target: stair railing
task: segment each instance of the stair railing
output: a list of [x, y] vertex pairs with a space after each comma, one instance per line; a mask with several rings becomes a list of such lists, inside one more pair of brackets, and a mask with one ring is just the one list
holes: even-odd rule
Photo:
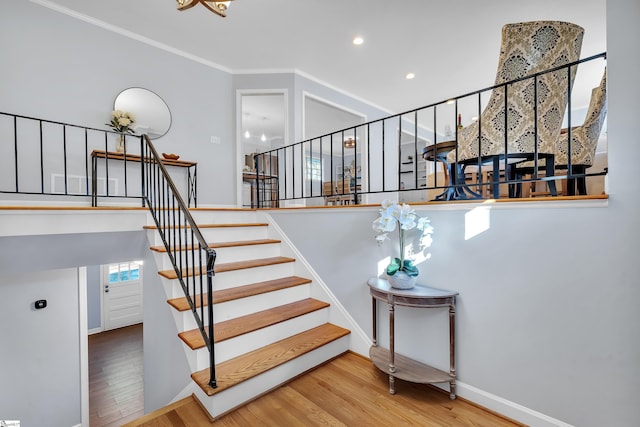
[[[512, 178], [507, 173], [486, 175], [476, 172], [477, 181], [468, 182], [463, 169], [450, 167], [458, 164], [457, 134], [461, 118], [468, 125], [480, 116], [493, 90], [506, 90], [516, 83], [526, 80], [535, 81], [546, 73], [564, 72], [571, 76], [580, 64], [598, 60], [606, 60], [606, 52], [593, 56], [501, 84], [492, 86], [401, 113], [370, 121], [289, 145], [265, 151], [254, 156], [255, 179], [252, 183], [252, 207], [277, 207], [283, 202], [300, 202], [309, 205], [311, 200], [321, 198], [330, 199], [331, 194], [325, 194], [326, 188], [333, 188], [333, 195], [349, 196], [353, 204], [360, 203], [362, 196], [395, 193], [401, 198], [416, 196], [423, 197], [426, 190], [442, 190], [435, 200], [474, 199], [486, 197], [497, 198], [496, 190], [500, 184], [517, 185], [534, 182], [546, 182], [607, 174], [605, 172], [574, 174], [569, 161], [566, 173], [552, 176], [538, 176], [538, 155], [535, 147], [533, 175], [532, 179]], [[469, 167], [478, 171], [486, 170], [486, 159], [479, 155], [476, 161], [470, 162]], [[567, 113], [569, 130], [572, 126], [571, 96], [569, 96]], [[436, 161], [451, 168], [441, 175], [436, 172]], [[423, 150], [429, 147], [435, 150], [426, 162], [423, 158]], [[537, 109], [539, 97], [537, 91], [533, 96], [532, 108]], [[446, 162], [449, 151], [454, 151], [455, 162]], [[567, 78], [567, 93], [572, 93], [571, 78]], [[570, 153], [572, 140], [569, 135], [568, 141]], [[438, 143], [448, 144], [447, 152], [443, 147]], [[602, 73], [590, 88], [596, 86]]]
[[[208, 246], [190, 212], [148, 136], [144, 135], [143, 161], [144, 191], [146, 200], [172, 265], [209, 352], [210, 378], [209, 385], [214, 388], [217, 386], [215, 373], [213, 303], [213, 280], [216, 251]], [[206, 285], [203, 279], [203, 271], [206, 271]]]
[[[36, 195], [54, 199], [72, 197], [90, 199], [93, 206], [97, 205], [98, 198], [142, 200], [141, 177], [135, 160], [142, 147], [142, 137], [114, 132], [110, 130], [100, 129], [9, 113], [0, 112], [0, 194], [12, 194], [30, 197]], [[124, 152], [115, 152], [116, 139], [124, 138]]]

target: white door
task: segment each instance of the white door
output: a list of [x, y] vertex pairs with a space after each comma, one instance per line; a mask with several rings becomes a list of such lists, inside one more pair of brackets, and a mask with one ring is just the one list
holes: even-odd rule
[[141, 323], [143, 319], [142, 265], [142, 261], [131, 261], [112, 264], [102, 266], [103, 273], [102, 278], [103, 302], [102, 306], [103, 320], [103, 329], [108, 330]]

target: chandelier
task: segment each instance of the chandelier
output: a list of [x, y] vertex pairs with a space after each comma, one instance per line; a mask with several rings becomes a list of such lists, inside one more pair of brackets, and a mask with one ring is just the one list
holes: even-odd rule
[[356, 139], [355, 139], [352, 137], [347, 137], [349, 138], [345, 138], [343, 142], [344, 148], [354, 148], [356, 144]]
[[220, 16], [226, 17], [226, 11], [230, 2], [231, 1], [221, 1], [199, 0], [177, 0], [177, 9], [181, 11], [188, 9], [194, 6], [199, 3], [203, 4], [206, 8]]

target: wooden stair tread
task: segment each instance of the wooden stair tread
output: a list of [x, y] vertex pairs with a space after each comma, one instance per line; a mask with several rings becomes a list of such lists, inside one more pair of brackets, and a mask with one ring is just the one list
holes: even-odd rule
[[[250, 227], [265, 227], [269, 225], [268, 223], [220, 223], [216, 224], [197, 224], [198, 228], [217, 228]], [[153, 230], [157, 230], [159, 228], [155, 225], [144, 225], [143, 229]], [[190, 228], [190, 226], [181, 226], [174, 227], [177, 228]], [[169, 226], [169, 228], [173, 228], [173, 226]]]
[[[267, 327], [328, 307], [328, 303], [310, 298], [309, 298], [258, 312], [219, 322], [214, 325], [214, 342], [216, 343]], [[193, 329], [177, 334], [192, 350], [196, 350], [205, 346], [205, 342], [199, 329]]]
[[[219, 248], [237, 247], [244, 246], [252, 246], [256, 245], [273, 244], [281, 243], [281, 240], [269, 239], [259, 239], [255, 240], [236, 241], [224, 242], [217, 242], [207, 243], [210, 248], [218, 249]], [[161, 245], [149, 247], [154, 251], [163, 253], [167, 251], [165, 246]], [[177, 249], [181, 251], [192, 250], [193, 246], [188, 244], [188, 246], [183, 245], [179, 249], [174, 246], [170, 249], [173, 251]]]
[[[282, 278], [250, 284], [242, 286], [214, 291], [213, 296], [214, 303], [221, 303], [252, 296], [275, 291], [305, 284], [311, 283], [312, 280], [296, 276], [291, 276]], [[190, 309], [186, 297], [172, 298], [166, 302], [179, 311], [186, 311]], [[196, 307], [200, 307], [200, 298], [198, 294], [194, 296]], [[204, 294], [204, 305], [207, 306], [207, 294]]]
[[290, 337], [216, 365], [216, 372], [217, 388], [210, 387], [208, 383], [210, 373], [208, 368], [191, 374], [192, 378], [202, 389], [209, 396], [219, 393], [249, 379], [259, 375], [342, 337], [348, 335], [351, 331], [328, 323]]
[[[217, 264], [214, 269], [216, 274], [224, 272], [272, 265], [286, 263], [295, 261], [295, 259], [293, 258], [277, 256], [277, 257], [264, 258], [251, 260]], [[177, 273], [173, 270], [163, 270], [158, 272], [158, 274], [168, 279], [177, 279]], [[200, 275], [200, 268], [190, 268], [183, 274], [187, 276]]]

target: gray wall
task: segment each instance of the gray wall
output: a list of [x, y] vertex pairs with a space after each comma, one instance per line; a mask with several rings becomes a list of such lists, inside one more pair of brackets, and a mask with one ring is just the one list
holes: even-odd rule
[[[0, 413], [3, 419], [20, 420], [23, 427], [51, 426], [56, 427], [68, 427], [81, 424], [80, 393], [80, 350], [79, 286], [77, 269], [70, 269], [15, 273], [3, 273], [0, 277], [0, 340], [2, 349], [0, 353]], [[46, 298], [48, 306], [37, 311], [34, 307], [34, 301]]]
[[143, 276], [144, 288], [144, 305], [143, 309], [144, 317], [143, 339], [144, 353], [144, 405], [145, 413], [158, 409], [166, 405], [177, 396], [179, 392], [192, 382], [183, 344], [177, 336], [178, 332], [172, 311], [168, 309], [167, 298], [159, 275], [153, 272], [158, 270], [152, 255], [148, 250], [148, 255], [144, 258], [145, 272]]
[[[229, 74], [130, 39], [32, 3], [26, 2], [14, 2], [3, 9], [0, 18], [0, 50], [4, 66], [0, 72], [0, 111], [104, 129], [113, 108], [114, 101], [119, 92], [129, 87], [143, 87], [155, 92], [163, 98], [171, 110], [172, 124], [168, 134], [154, 141], [159, 152], [178, 153], [183, 159], [207, 163], [198, 170], [199, 192], [199, 203], [228, 205], [235, 203], [235, 185], [210, 185], [210, 183], [228, 181], [229, 165], [235, 165], [235, 144], [233, 127], [234, 101]], [[220, 136], [221, 144], [211, 144], [210, 136]]]
[[[610, 200], [602, 207], [578, 203], [540, 207], [490, 208], [490, 228], [476, 237], [464, 240], [467, 209], [440, 210], [420, 207], [419, 213], [432, 219], [435, 232], [429, 260], [421, 266], [421, 281], [430, 286], [459, 290], [458, 325], [458, 371], [460, 381], [576, 426], [636, 426], [640, 413], [635, 398], [640, 391], [640, 316], [636, 306], [638, 300], [640, 201], [637, 197], [636, 159], [640, 158], [640, 146], [636, 143], [639, 90], [636, 71], [640, 65], [640, 51], [635, 47], [640, 31], [635, 22], [640, 16], [640, 5], [634, 0], [608, 2], [609, 166]], [[378, 214], [374, 211], [337, 211], [329, 215], [289, 212], [272, 215], [361, 326], [370, 334], [371, 326], [367, 278], [375, 275], [377, 261], [392, 254], [394, 245], [375, 246], [371, 224]], [[399, 308], [396, 313], [397, 351], [446, 369], [446, 315]], [[379, 331], [384, 341], [386, 329]]]
[[[640, 271], [638, 234], [640, 202], [636, 196], [634, 160], [640, 158], [640, 147], [634, 142], [640, 95], [636, 77], [640, 62], [640, 53], [635, 45], [640, 36], [636, 23], [640, 8], [635, 0], [618, 0], [607, 3], [609, 96], [610, 199], [606, 207], [566, 205], [546, 208], [491, 209], [491, 229], [469, 240], [463, 240], [465, 210], [419, 210], [431, 218], [436, 231], [430, 259], [422, 269], [423, 281], [429, 285], [460, 290], [458, 326], [459, 346], [458, 358], [460, 381], [578, 426], [636, 426], [640, 413], [634, 399], [640, 391], [639, 349], [640, 319], [635, 304], [639, 296], [636, 284]], [[234, 96], [231, 88], [247, 86], [231, 80], [230, 76], [26, 2], [14, 2], [4, 8], [0, 21], [0, 48], [4, 64], [0, 86], [0, 110], [101, 127], [119, 90], [139, 85], [158, 92], [169, 104], [174, 120], [170, 133], [156, 142], [161, 151], [175, 152], [208, 165], [199, 169], [201, 203], [231, 204], [236, 200], [233, 185], [216, 186], [215, 194], [203, 182], [229, 182], [235, 162], [233, 134]], [[332, 215], [288, 213], [275, 215], [278, 222], [366, 332], [370, 330], [370, 305], [365, 280], [375, 273], [375, 262], [391, 253], [391, 244], [379, 248], [372, 241], [371, 221], [376, 217], [375, 210], [354, 212], [344, 211]], [[442, 367], [446, 365], [441, 314], [398, 310], [398, 345], [407, 346], [402, 352]], [[145, 326], [145, 343], [159, 359], [145, 359], [147, 409], [153, 409], [176, 390], [162, 389], [168, 382], [159, 373], [174, 375], [174, 358], [184, 357], [173, 343], [153, 340], [157, 332]], [[375, 111], [365, 111], [365, 107], [299, 75], [295, 79], [293, 99], [294, 138], [299, 139], [302, 89], [375, 118]], [[118, 248], [112, 247], [98, 258], [77, 252], [78, 265], [96, 265], [116, 258]], [[40, 268], [31, 260], [7, 262], [7, 251], [0, 258], [11, 271]], [[145, 303], [145, 317], [169, 328], [168, 312], [149, 312]], [[126, 43], [127, 47], [117, 61], [105, 53]], [[24, 257], [40, 250], [35, 241], [20, 252]], [[209, 143], [209, 135], [221, 135], [222, 145], [214, 146]], [[145, 292], [145, 302], [161, 299], [154, 292]], [[193, 76], [189, 82], [176, 83], [177, 74]], [[63, 268], [62, 254], [47, 251]], [[55, 263], [43, 256], [44, 264]]]
[[97, 330], [102, 328], [101, 297], [100, 265], [87, 266], [87, 325], [88, 331]]

